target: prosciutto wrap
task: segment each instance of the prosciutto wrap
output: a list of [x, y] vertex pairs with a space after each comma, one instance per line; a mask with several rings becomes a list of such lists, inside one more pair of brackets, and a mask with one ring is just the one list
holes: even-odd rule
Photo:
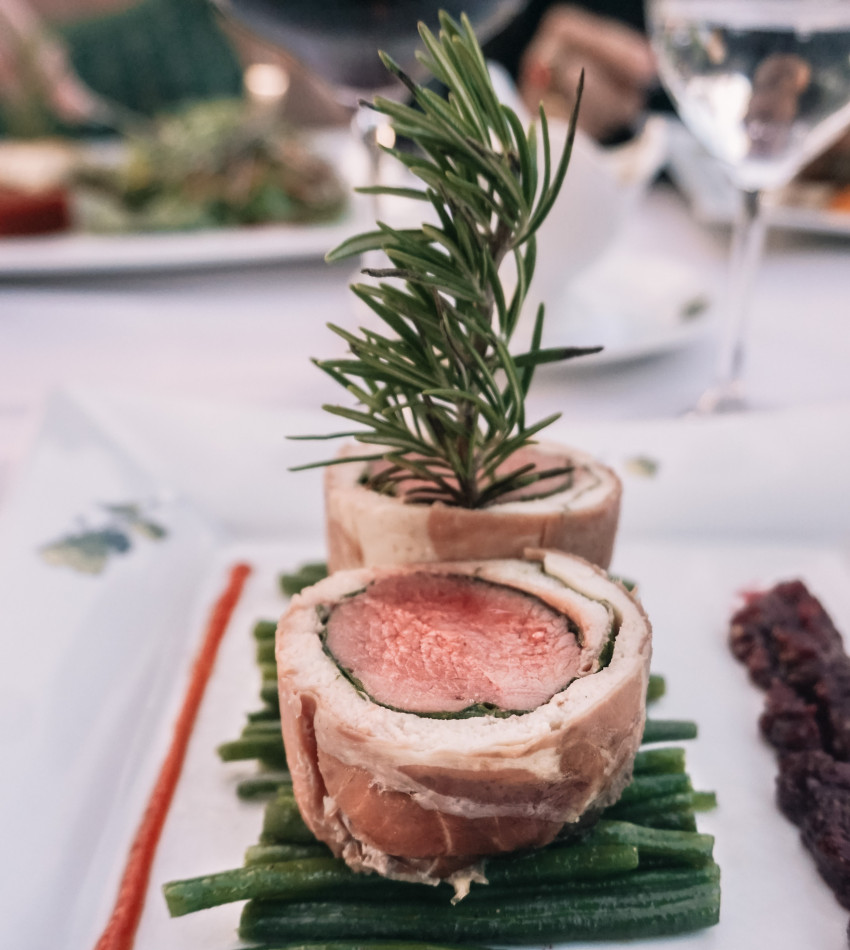
[[[547, 844], [563, 829], [615, 802], [630, 779], [634, 757], [643, 733], [652, 630], [641, 605], [618, 583], [587, 561], [557, 552], [536, 551], [524, 559], [395, 566], [337, 572], [294, 598], [278, 626], [276, 648], [283, 734], [297, 802], [308, 827], [354, 870], [372, 870], [389, 877], [433, 883], [448, 877], [463, 891], [483, 856]], [[433, 603], [412, 594], [419, 587], [439, 592]], [[369, 599], [376, 600], [377, 623], [369, 624]], [[462, 685], [452, 682], [456, 668]]]
[[[616, 474], [586, 453], [554, 443], [541, 443], [533, 447], [534, 460], [542, 467], [570, 464], [574, 467], [566, 488], [540, 497], [528, 496], [504, 500], [481, 509], [467, 509], [438, 502], [427, 504], [406, 502], [401, 498], [379, 493], [363, 485], [368, 464], [359, 462], [329, 466], [325, 473], [326, 541], [329, 571], [376, 565], [492, 558], [519, 558], [527, 548], [555, 549], [575, 554], [605, 568], [610, 564], [619, 516], [622, 487]], [[342, 457], [360, 454], [364, 447], [350, 444], [341, 451]], [[524, 450], [512, 456], [514, 465], [522, 464]]]

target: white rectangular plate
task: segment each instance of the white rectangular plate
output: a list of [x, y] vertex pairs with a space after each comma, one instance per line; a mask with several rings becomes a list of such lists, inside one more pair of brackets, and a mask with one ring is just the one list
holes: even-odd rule
[[[175, 232], [95, 234], [78, 231], [27, 237], [0, 237], [0, 279], [10, 279], [138, 272], [162, 272], [227, 266], [240, 267], [321, 258], [345, 239], [370, 227], [375, 222], [371, 199], [351, 193], [348, 209], [336, 220], [309, 224], [273, 224]], [[313, 148], [326, 159], [349, 189], [368, 181], [367, 159], [361, 144], [345, 129], [333, 129], [311, 137]]]
[[[168, 920], [160, 890], [163, 881], [236, 866], [259, 832], [261, 808], [237, 801], [234, 781], [252, 766], [222, 766], [214, 746], [238, 733], [245, 712], [258, 704], [250, 629], [255, 619], [277, 615], [285, 604], [276, 587], [276, 573], [321, 555], [321, 501], [314, 475], [288, 475], [286, 467], [327, 447], [282, 441], [284, 434], [329, 428], [318, 417], [80, 394], [55, 400], [25, 477], [0, 522], [0, 594], [7, 630], [0, 659], [0, 709], [6, 776], [0, 805], [6, 854], [0, 886], [7, 897], [4, 932], [9, 945], [91, 948], [108, 916], [127, 849], [163, 755], [195, 650], [230, 563], [247, 558], [255, 568], [221, 649], [160, 846], [136, 950], [236, 947], [237, 905]], [[722, 921], [716, 929], [641, 945], [703, 948], [769, 946], [775, 950], [842, 946], [847, 916], [818, 877], [795, 832], [773, 805], [774, 758], [758, 738], [757, 723], [762, 697], [727, 651], [726, 626], [741, 590], [793, 577], [803, 577], [844, 630], [850, 630], [850, 518], [843, 494], [850, 475], [850, 412], [840, 409], [721, 420], [599, 427], [556, 433], [604, 456], [624, 474], [626, 503], [614, 569], [638, 580], [655, 632], [654, 668], [668, 679], [668, 694], [656, 708], [656, 715], [697, 719], [701, 737], [690, 745], [689, 767], [698, 787], [716, 789], [720, 806], [700, 823], [717, 837], [716, 853], [723, 872]], [[103, 503], [143, 502], [146, 514], [169, 532], [161, 539], [132, 534], [130, 550], [107, 557], [103, 572], [89, 575], [45, 563], [38, 548], [103, 521]]]

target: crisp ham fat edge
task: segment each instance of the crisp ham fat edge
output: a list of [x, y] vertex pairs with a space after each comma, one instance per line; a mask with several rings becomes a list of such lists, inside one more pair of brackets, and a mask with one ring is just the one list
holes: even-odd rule
[[[594, 814], [617, 799], [628, 781], [643, 729], [651, 644], [650, 624], [637, 601], [599, 569], [578, 558], [556, 552], [534, 552], [528, 559], [385, 567], [338, 572], [294, 598], [277, 631], [277, 658], [283, 731], [297, 802], [310, 829], [355, 870], [371, 870], [390, 877], [435, 883], [449, 877], [462, 892], [482, 856], [549, 843], [563, 827]], [[414, 668], [395, 690], [371, 699], [366, 681], [372, 665], [367, 658], [357, 670], [329, 654], [335, 639], [343, 653], [347, 636], [334, 628], [348, 609], [356, 625], [358, 592], [403, 590], [415, 577], [487, 598], [490, 585], [507, 588], [509, 612], [514, 591], [530, 612], [541, 611], [541, 618], [527, 626], [566, 652], [552, 662], [554, 677], [526, 712], [503, 717], [489, 714], [460, 718], [436, 718], [392, 706], [415, 707], [415, 683], [427, 675]], [[430, 701], [449, 710], [501, 698], [500, 688], [511, 689], [509, 668], [494, 662], [488, 671], [496, 679], [492, 698], [478, 696], [474, 671], [465, 681], [473, 686], [452, 705], [445, 697]], [[570, 619], [558, 636], [544, 630], [559, 614]], [[532, 696], [531, 683], [519, 684], [519, 696]], [[403, 636], [403, 624], [394, 623], [394, 636]], [[561, 663], [568, 682], [557, 682]], [[468, 660], [474, 668], [486, 654]], [[554, 657], [543, 647], [544, 663]]]

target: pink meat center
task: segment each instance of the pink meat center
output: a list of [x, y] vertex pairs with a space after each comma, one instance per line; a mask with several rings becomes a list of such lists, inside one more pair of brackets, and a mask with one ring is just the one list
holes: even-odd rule
[[532, 710], [549, 699], [577, 675], [580, 649], [567, 617], [535, 597], [511, 588], [460, 575], [436, 575], [415, 572], [385, 578], [334, 607], [328, 620], [326, 646], [339, 664], [378, 702], [412, 712], [456, 712], [477, 703], [491, 704], [503, 710]]

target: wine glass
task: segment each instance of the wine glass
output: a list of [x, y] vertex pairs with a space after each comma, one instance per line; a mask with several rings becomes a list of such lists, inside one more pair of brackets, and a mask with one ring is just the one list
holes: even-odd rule
[[319, 0], [212, 0], [223, 12], [296, 58], [329, 86], [339, 102], [352, 113], [354, 130], [368, 147], [372, 161], [372, 177], [377, 180], [379, 124], [384, 118], [369, 110], [357, 110], [361, 99], [378, 95], [397, 97], [405, 92], [385, 68], [378, 55], [379, 50], [386, 52], [407, 72], [417, 78], [418, 66], [414, 53], [421, 45], [417, 23], [422, 20], [435, 33], [439, 27], [439, 11], [444, 10], [457, 20], [464, 11], [481, 41], [499, 32], [527, 0]]
[[786, 185], [803, 166], [832, 143], [850, 123], [850, 0], [646, 0], [647, 24], [658, 61], [660, 79], [670, 93], [682, 121], [723, 166], [742, 196], [740, 212], [733, 232], [728, 310], [713, 384], [696, 404], [696, 413], [733, 411], [747, 408], [742, 382], [747, 318], [764, 238], [763, 193]]

